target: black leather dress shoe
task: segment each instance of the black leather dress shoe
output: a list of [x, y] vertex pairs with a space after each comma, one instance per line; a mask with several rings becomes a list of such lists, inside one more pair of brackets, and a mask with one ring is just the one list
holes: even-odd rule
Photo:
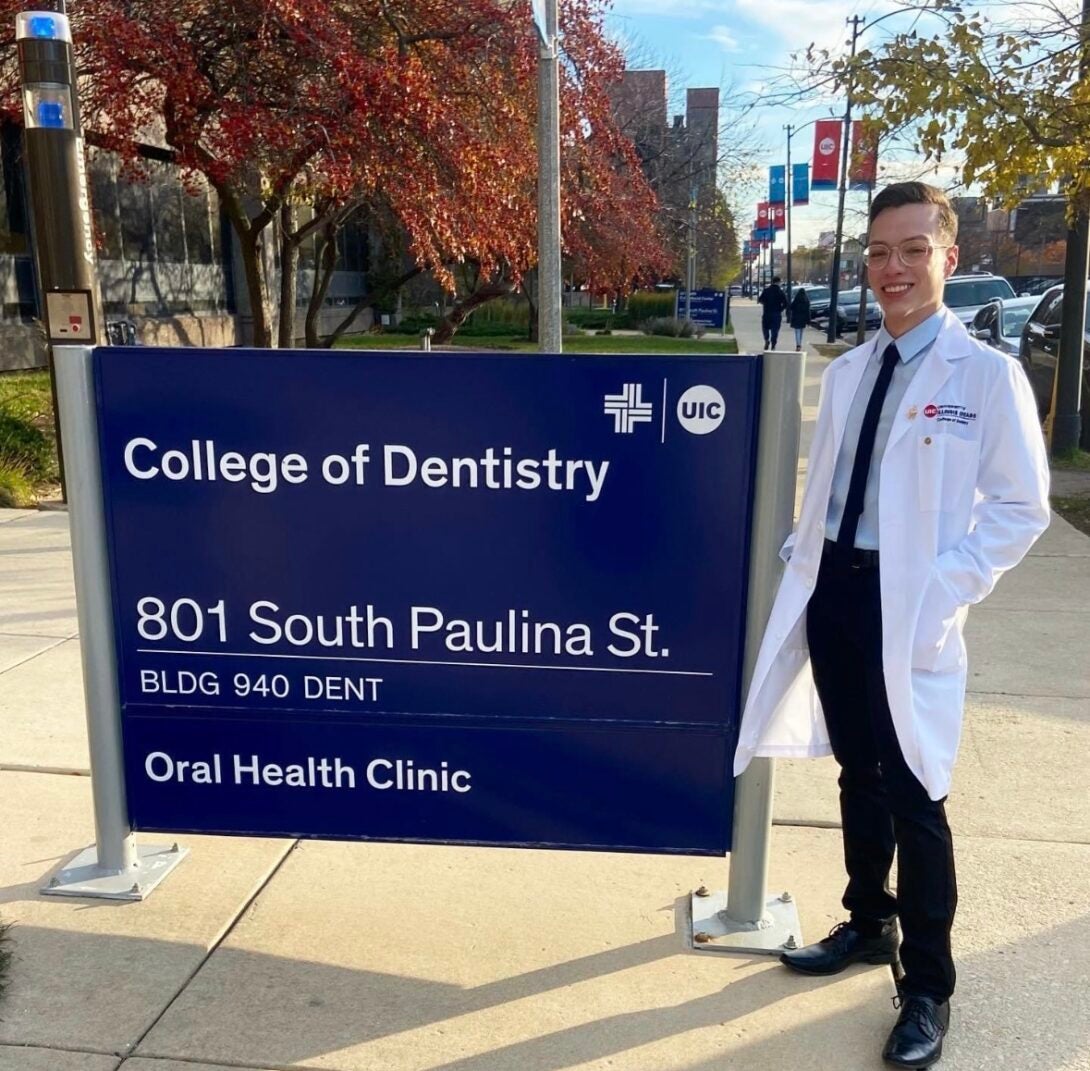
[[829, 975], [838, 973], [854, 963], [881, 964], [895, 965], [898, 959], [899, 942], [895, 923], [889, 923], [878, 937], [864, 937], [846, 921], [834, 927], [827, 938], [795, 951], [784, 952], [780, 958], [781, 962], [792, 969], [802, 973], [816, 975]]
[[949, 1001], [939, 1002], [929, 997], [906, 995], [894, 998], [895, 1006], [899, 1000], [900, 1014], [883, 1051], [884, 1061], [901, 1068], [918, 1069], [930, 1068], [941, 1057], [944, 1037], [949, 1027], [950, 1008]]

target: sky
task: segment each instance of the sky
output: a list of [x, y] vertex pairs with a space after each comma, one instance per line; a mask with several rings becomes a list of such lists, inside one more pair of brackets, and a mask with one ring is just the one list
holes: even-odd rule
[[[845, 21], [855, 14], [867, 19], [860, 42], [872, 48], [884, 38], [913, 28], [924, 34], [931, 26], [927, 18], [888, 0], [615, 0], [606, 24], [608, 33], [623, 44], [631, 58], [629, 66], [665, 68], [671, 85], [671, 114], [683, 111], [686, 87], [720, 87], [721, 109], [759, 93], [792, 67], [791, 53], [804, 51], [810, 43], [844, 52], [851, 32]], [[760, 156], [749, 189], [726, 191], [742, 214], [738, 223], [747, 228], [754, 205], [767, 196], [767, 166], [786, 162], [785, 123], [800, 128], [814, 119], [843, 114], [844, 99], [829, 99], [802, 106], [756, 108], [750, 115]], [[821, 231], [834, 229], [837, 199], [836, 191], [811, 193], [811, 206], [793, 209], [792, 245], [814, 244]], [[903, 178], [922, 178], [946, 187], [957, 181], [952, 166], [925, 176], [925, 161], [906, 150], [880, 159], [879, 184]], [[866, 193], [848, 192], [846, 233], [861, 233], [866, 205]], [[810, 160], [813, 148], [813, 127], [792, 138], [792, 161]], [[1014, 4], [985, 0], [979, 6], [1003, 7], [1009, 15]], [[775, 244], [785, 246], [782, 233]]]

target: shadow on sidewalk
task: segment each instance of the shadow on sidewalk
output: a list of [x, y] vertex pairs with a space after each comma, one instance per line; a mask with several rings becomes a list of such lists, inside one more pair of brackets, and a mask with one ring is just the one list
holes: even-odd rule
[[[882, 1067], [878, 1052], [896, 1013], [868, 989], [863, 1004], [835, 991], [851, 978], [803, 979], [757, 958], [711, 957], [725, 985], [695, 999], [678, 999], [668, 990], [637, 995], [658, 1005], [619, 1013], [609, 1011], [570, 1026], [564, 1022], [602, 1001], [601, 987], [587, 989], [588, 1008], [573, 1003], [569, 988], [677, 956], [679, 971], [688, 969], [674, 933], [476, 986], [290, 959], [234, 947], [219, 950], [200, 969], [138, 1049], [137, 1055], [265, 1068], [321, 1065], [325, 1070], [423, 1066], [439, 1071], [552, 1071], [586, 1064], [681, 1071], [788, 1068], [794, 1071], [855, 1071]], [[1004, 1065], [1026, 1071], [1061, 1071], [1087, 1052], [1085, 980], [1090, 969], [1090, 916], [958, 961], [972, 991], [961, 995], [964, 1018], [958, 1017], [943, 1068], [979, 1070], [986, 1054], [1002, 1054]], [[57, 1024], [92, 1020], [129, 1001], [149, 967], [182, 978], [198, 950], [193, 945], [28, 927], [14, 929], [16, 960], [0, 1029], [1, 1043], [95, 1049], [77, 1030], [60, 1039]], [[687, 1063], [632, 1051], [709, 1029], [714, 1033], [684, 1043], [698, 1052], [714, 1045], [718, 1054]], [[531, 1023], [492, 1022], [491, 1010], [541, 997], [522, 1012]], [[135, 1041], [153, 1024], [122, 1017], [114, 1025]], [[457, 1050], [482, 1049], [489, 1039], [513, 1031], [531, 1035], [451, 1059]], [[400, 1064], [396, 1054], [411, 1042], [417, 1059]], [[851, 1039], [860, 1046], [857, 1062], [842, 1062]], [[775, 1029], [761, 1019], [761, 1012], [777, 1016]], [[373, 1043], [367, 1051], [336, 1053]], [[391, 929], [392, 942], [407, 935]]]

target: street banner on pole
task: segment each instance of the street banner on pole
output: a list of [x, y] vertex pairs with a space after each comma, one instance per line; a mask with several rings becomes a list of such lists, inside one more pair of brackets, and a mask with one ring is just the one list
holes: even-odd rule
[[774, 205], [783, 205], [786, 201], [786, 165], [774, 165], [769, 168], [769, 204]]
[[835, 119], [819, 120], [815, 125], [815, 132], [811, 189], [816, 190], [833, 190], [837, 188], [842, 128], [842, 121]]
[[761, 365], [757, 358], [359, 354], [336, 352], [104, 348], [93, 351], [129, 816], [132, 829], [720, 854], [729, 848], [733, 781], [729, 774], [739, 721], [756, 405]]
[[810, 165], [804, 162], [792, 164], [792, 205], [797, 206], [807, 205], [809, 201], [810, 177]]
[[864, 119], [852, 121], [852, 135], [851, 158], [849, 173], [849, 188], [854, 191], [874, 189], [876, 181], [879, 126], [875, 122]]
[[774, 232], [784, 230], [786, 226], [786, 206], [783, 204], [771, 205], [772, 214], [773, 228]]
[[771, 205], [767, 202], [759, 202], [757, 206], [757, 220], [755, 225], [757, 238], [763, 240], [771, 240], [774, 236]]

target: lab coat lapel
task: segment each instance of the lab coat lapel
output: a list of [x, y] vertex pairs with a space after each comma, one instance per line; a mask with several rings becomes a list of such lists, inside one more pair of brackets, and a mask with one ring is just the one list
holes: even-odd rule
[[869, 360], [873, 356], [877, 343], [875, 339], [846, 353], [841, 359], [845, 364], [836, 380], [831, 401], [831, 413], [834, 436], [833, 449], [830, 456], [834, 459], [839, 456], [848, 415], [853, 400], [857, 392]]

